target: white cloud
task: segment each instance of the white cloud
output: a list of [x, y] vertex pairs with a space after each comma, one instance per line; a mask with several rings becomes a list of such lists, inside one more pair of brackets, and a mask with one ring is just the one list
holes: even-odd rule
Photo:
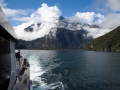
[[102, 23], [105, 19], [105, 16], [99, 13], [97, 14], [94, 12], [83, 12], [85, 13], [80, 12], [76, 12], [76, 14], [68, 19], [72, 20], [70, 21], [78, 21], [82, 23], [93, 24], [98, 24], [98, 25]]
[[41, 18], [38, 17], [29, 16], [27, 17], [18, 17], [12, 18], [13, 21], [22, 22], [22, 23], [34, 20], [35, 21], [41, 21], [39, 19]]
[[72, 17], [70, 17], [70, 20], [75, 21], [79, 21], [79, 22], [91, 24], [93, 22], [95, 13], [93, 12], [86, 12], [80, 13], [82, 12], [76, 12], [76, 14]]
[[104, 28], [113, 28], [113, 29], [119, 26], [120, 24], [120, 20], [119, 22], [120, 16], [120, 12], [119, 14], [120, 8], [120, 0], [99, 0], [96, 2], [100, 1], [99, 2], [101, 6], [101, 8], [97, 8], [97, 10], [101, 11], [100, 10], [103, 12], [106, 11], [107, 12], [105, 16], [99, 20], [101, 20], [101, 23], [99, 23], [100, 26]]
[[0, 6], [3, 7], [7, 5], [4, 1], [5, 0], [0, 0]]
[[113, 29], [119, 26], [120, 24], [120, 19], [119, 21], [120, 17], [120, 14], [116, 13], [111, 13], [107, 15], [106, 14], [106, 18], [101, 24], [101, 26], [105, 28], [113, 28]]
[[10, 17], [22, 15], [27, 15], [32, 12], [35, 10], [29, 9], [23, 10], [11, 9], [6, 7], [7, 5], [4, 0], [0, 0], [0, 5], [2, 8], [7, 17]]
[[88, 31], [88, 34], [86, 35], [91, 36], [94, 38], [96, 38], [107, 33], [111, 31], [112, 29], [99, 28], [94, 28], [84, 27], [84, 29]]
[[[40, 8], [37, 9], [39, 10], [37, 10], [28, 17], [18, 18], [14, 18], [14, 20], [23, 21], [25, 22], [20, 25], [14, 27], [15, 31], [17, 34], [19, 39], [29, 40], [33, 40], [44, 36], [45, 35], [46, 35], [51, 31], [49, 30], [54, 30], [53, 33], [54, 31], [55, 33], [55, 29], [52, 28], [57, 28], [58, 21], [60, 14], [61, 16], [61, 11], [56, 7], [58, 6], [53, 6], [49, 7], [47, 4], [43, 3]], [[32, 32], [25, 32], [24, 29], [31, 25], [32, 24], [33, 24], [34, 22], [35, 26], [33, 30], [35, 30], [31, 33]], [[37, 23], [41, 23], [40, 27], [37, 26]]]
[[4, 7], [2, 7], [3, 10], [7, 17], [13, 17], [19, 15], [29, 15], [27, 14], [34, 11], [30, 9], [24, 10], [20, 10], [12, 9]]
[[[70, 20], [74, 21], [78, 21], [83, 23], [87, 23], [93, 25], [91, 24], [99, 25], [103, 28], [96, 28], [82, 27], [89, 32], [88, 35], [89, 36], [93, 36], [93, 38], [95, 38], [105, 34], [109, 32], [113, 29], [115, 28], [120, 25], [120, 21], [118, 21], [120, 17], [120, 15], [118, 14], [110, 14], [106, 15], [106, 16], [99, 13], [96, 14], [95, 12], [88, 12], [80, 13], [82, 12], [77, 12], [74, 16], [70, 17]], [[112, 29], [110, 29], [111, 27]]]
[[116, 11], [120, 11], [120, 0], [107, 0], [106, 6], [108, 6], [111, 10]]
[[97, 14], [95, 14], [94, 18], [98, 18], [92, 23], [95, 24], [99, 25], [104, 22], [106, 18], [105, 17], [105, 16], [99, 13]]
[[120, 24], [120, 19], [119, 21], [120, 17], [120, 13], [108, 13], [106, 16], [99, 13], [96, 14], [95, 12], [87, 12], [81, 13], [83, 12], [77, 12], [74, 16], [70, 17], [70, 20], [73, 21], [78, 21], [82, 23], [95, 24], [99, 25], [104, 28], [109, 28], [107, 29], [112, 28], [113, 28], [113, 29], [119, 26]]

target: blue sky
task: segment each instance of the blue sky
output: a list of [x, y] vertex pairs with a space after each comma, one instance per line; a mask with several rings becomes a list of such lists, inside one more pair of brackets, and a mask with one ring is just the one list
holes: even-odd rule
[[[39, 23], [37, 22], [44, 23], [46, 26], [49, 23], [54, 25], [47, 26], [43, 28], [45, 29], [42, 28], [42, 33], [44, 33], [42, 36], [46, 34], [46, 32], [49, 32], [50, 28], [56, 27], [55, 25], [57, 21], [56, 20], [60, 17], [58, 16], [62, 16], [69, 20], [73, 21], [77, 21], [83, 23], [91, 24], [95, 24], [98, 25], [104, 29], [104, 30], [88, 30], [93, 33], [92, 34], [96, 33], [96, 37], [99, 33], [99, 35], [105, 34], [105, 32], [108, 32], [111, 27], [113, 29], [120, 25], [120, 0], [0, 0], [0, 4], [3, 10], [14, 29], [20, 38], [22, 38], [24, 33], [24, 28], [28, 27], [29, 26], [33, 23]], [[108, 31], [105, 31], [105, 29], [108, 29]], [[29, 35], [27, 36], [27, 35], [25, 36], [30, 37]], [[94, 31], [96, 32], [93, 32]]]
[[47, 6], [50, 6], [57, 5], [62, 12], [63, 16], [71, 16], [75, 13], [78, 12], [82, 12], [95, 11], [94, 4], [95, 4], [94, 0], [5, 0], [6, 4], [7, 2], [7, 7], [15, 9], [27, 9], [27, 8], [36, 10], [36, 8], [37, 10], [39, 6], [40, 7], [42, 3], [45, 3], [49, 5]]

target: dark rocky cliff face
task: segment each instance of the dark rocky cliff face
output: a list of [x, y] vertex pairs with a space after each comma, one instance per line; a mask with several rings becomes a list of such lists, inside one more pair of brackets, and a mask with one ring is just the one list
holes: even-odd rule
[[72, 31], [67, 29], [62, 28], [58, 28], [56, 32], [56, 36], [53, 36], [52, 32], [51, 32], [47, 35], [44, 36], [44, 37], [36, 39], [37, 40], [29, 41], [19, 40], [19, 43], [16, 44], [16, 49], [35, 49], [50, 50], [70, 50], [81, 49], [94, 38], [90, 37], [87, 37], [87, 32], [84, 30], [76, 30]]

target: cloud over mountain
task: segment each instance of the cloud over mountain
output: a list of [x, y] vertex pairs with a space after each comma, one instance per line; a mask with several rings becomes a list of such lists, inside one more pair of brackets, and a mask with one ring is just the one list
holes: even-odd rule
[[[33, 13], [32, 13], [30, 17], [16, 18], [14, 18], [14, 20], [21, 21], [25, 22], [20, 25], [14, 27], [15, 31], [20, 39], [31, 40], [42, 37], [45, 35], [47, 35], [50, 31], [51, 29], [53, 30], [55, 30], [51, 28], [56, 28], [57, 28], [58, 21], [60, 16], [62, 12], [56, 7], [58, 6], [55, 6], [49, 7], [47, 4], [43, 3], [40, 8], [39, 8]], [[37, 23], [40, 23], [41, 24], [39, 28], [36, 26], [35, 26], [33, 31], [32, 33], [28, 32], [25, 32], [24, 29], [33, 24], [37, 25]]]
[[119, 26], [120, 24], [120, 19], [119, 21], [120, 17], [120, 13], [111, 13], [107, 15], [106, 16], [105, 20], [101, 23], [101, 26], [105, 28], [113, 28], [113, 29]]
[[79, 21], [83, 22], [81, 23], [86, 23], [91, 24], [93, 22], [95, 13], [93, 12], [86, 12], [80, 13], [82, 12], [76, 12], [76, 14], [70, 18], [70, 20]]
[[77, 13], [73, 16], [69, 18], [71, 19], [69, 20], [76, 21], [89, 24], [95, 24], [99, 25], [105, 20], [105, 16], [99, 13], [97, 14], [94, 12], [82, 12], [84, 13], [80, 12], [75, 12]]

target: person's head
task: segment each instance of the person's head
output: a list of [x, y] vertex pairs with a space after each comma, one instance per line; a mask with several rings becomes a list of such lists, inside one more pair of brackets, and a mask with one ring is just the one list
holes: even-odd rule
[[20, 50], [17, 51], [20, 53]]

